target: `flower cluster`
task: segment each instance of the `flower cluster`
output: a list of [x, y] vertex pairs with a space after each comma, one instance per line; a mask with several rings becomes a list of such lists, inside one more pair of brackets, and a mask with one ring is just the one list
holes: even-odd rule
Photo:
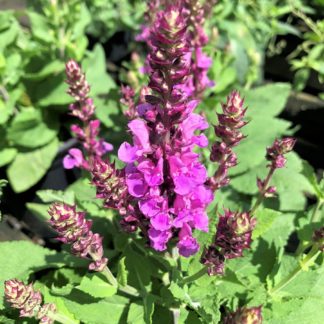
[[[191, 75], [187, 77], [186, 82], [185, 82], [176, 86], [186, 93], [188, 97], [196, 98], [201, 97], [205, 89], [214, 85], [214, 82], [210, 80], [207, 75], [209, 69], [212, 64], [212, 60], [202, 50], [208, 41], [208, 37], [203, 29], [208, 6], [202, 6], [199, 0], [176, 0], [175, 5], [180, 8], [182, 8], [182, 14], [188, 29], [186, 35], [188, 46], [188, 60], [190, 60], [191, 71]], [[137, 41], [141, 41], [148, 42], [149, 46], [151, 47], [152, 34], [154, 34], [154, 28], [153, 23], [160, 9], [167, 10], [168, 5], [168, 1], [162, 0], [156, 0], [148, 2], [148, 9], [145, 17], [148, 25], [142, 25], [142, 31], [136, 38]], [[152, 72], [151, 66], [148, 57], [143, 68], [143, 72], [150, 73]]]
[[267, 148], [266, 158], [270, 163], [268, 164], [269, 170], [270, 168], [268, 175], [264, 181], [257, 177], [257, 186], [262, 197], [269, 197], [273, 196], [276, 192], [276, 186], [269, 186], [269, 183], [276, 169], [281, 168], [285, 166], [287, 159], [283, 156], [287, 153], [291, 152], [297, 140], [293, 138], [284, 138], [282, 139], [276, 139], [272, 145], [272, 146]]
[[237, 159], [236, 155], [233, 151], [233, 147], [239, 144], [241, 140], [245, 137], [240, 131], [241, 128], [247, 124], [247, 123], [244, 119], [246, 108], [244, 110], [243, 104], [244, 102], [237, 91], [233, 91], [227, 98], [227, 102], [222, 105], [223, 114], [218, 114], [219, 125], [214, 126], [215, 135], [221, 140], [215, 142], [212, 146], [210, 157], [210, 160], [219, 164], [218, 168], [213, 177], [209, 178], [210, 186], [215, 190], [227, 185], [230, 181], [228, 175], [228, 169], [237, 165]]
[[226, 315], [222, 323], [227, 324], [262, 324], [262, 317], [261, 310], [262, 306], [257, 306], [259, 307], [253, 307], [249, 308], [245, 307], [242, 307], [238, 309], [234, 312], [230, 314]]
[[49, 312], [54, 313], [56, 312], [56, 306], [53, 304], [42, 304], [42, 297], [39, 291], [35, 291], [32, 284], [26, 285], [21, 281], [16, 279], [13, 279], [5, 281], [5, 297], [8, 303], [14, 308], [19, 309], [20, 317], [35, 317], [40, 320], [40, 323], [46, 324], [50, 324], [54, 323], [54, 322], [49, 315]]
[[81, 150], [74, 148], [70, 149], [68, 155], [63, 159], [63, 164], [66, 169], [70, 169], [77, 167], [88, 170], [90, 169], [93, 158], [100, 157], [113, 149], [112, 145], [99, 138], [98, 140], [98, 136], [100, 129], [100, 121], [96, 119], [93, 119], [95, 110], [93, 100], [89, 97], [90, 87], [86, 79], [84, 74], [78, 64], [74, 60], [70, 60], [66, 65], [67, 82], [69, 86], [67, 93], [74, 98], [75, 103], [71, 104], [70, 107], [71, 114], [79, 119], [84, 125], [81, 127], [75, 124], [71, 126], [71, 130], [82, 144], [88, 158], [88, 160], [85, 158]]
[[133, 229], [137, 221], [138, 226], [149, 239], [152, 247], [160, 251], [165, 250], [168, 242], [174, 235], [178, 236], [178, 247], [181, 255], [188, 256], [197, 252], [199, 246], [192, 234], [193, 229], [208, 231], [208, 218], [205, 211], [206, 207], [213, 199], [212, 193], [205, 185], [207, 178], [207, 172], [204, 166], [199, 162], [199, 155], [193, 151], [194, 146], [205, 147], [209, 144], [205, 135], [195, 135], [195, 130], [204, 130], [209, 126], [203, 117], [193, 112], [199, 101], [190, 100], [185, 92], [181, 89], [190, 74], [190, 60], [191, 56], [186, 29], [187, 25], [181, 8], [174, 6], [169, 6], [162, 12], [157, 13], [155, 22], [151, 31], [149, 63], [152, 71], [149, 86], [152, 92], [145, 96], [146, 102], [138, 105], [137, 110], [139, 117], [130, 121], [128, 126], [133, 138], [133, 145], [125, 142], [120, 146], [118, 153], [119, 159], [126, 163], [125, 178], [128, 192], [132, 199], [128, 206], [128, 210], [123, 220], [124, 226], [128, 221]]
[[182, 0], [189, 26], [189, 42], [191, 46], [192, 55], [191, 62], [191, 69], [192, 73], [191, 77], [187, 80], [185, 88], [190, 96], [196, 97], [200, 97], [206, 89], [213, 86], [214, 82], [209, 79], [207, 75], [209, 69], [212, 64], [212, 60], [203, 52], [203, 48], [208, 42], [208, 37], [204, 30], [204, 25], [207, 7], [204, 7], [199, 0]]
[[225, 210], [223, 216], [220, 216], [214, 241], [210, 246], [205, 249], [201, 259], [202, 263], [207, 266], [209, 275], [224, 274], [224, 263], [226, 259], [238, 258], [242, 256], [243, 250], [249, 248], [251, 243], [252, 230], [255, 228], [256, 220], [247, 212], [232, 212], [229, 210]]
[[291, 152], [295, 144], [296, 140], [293, 138], [285, 138], [281, 139], [276, 139], [271, 147], [268, 147], [267, 150], [266, 159], [270, 162], [269, 167], [275, 169], [282, 168], [285, 166], [287, 159], [283, 156], [287, 153]]
[[53, 203], [48, 211], [51, 217], [50, 219], [50, 223], [54, 229], [59, 235], [57, 239], [64, 243], [72, 244], [72, 253], [84, 258], [89, 257], [94, 261], [89, 264], [89, 270], [99, 271], [103, 270], [107, 263], [107, 258], [103, 257], [102, 238], [99, 234], [95, 234], [90, 230], [91, 228], [92, 222], [85, 219], [85, 212], [76, 212], [76, 206], [72, 206], [62, 203]]

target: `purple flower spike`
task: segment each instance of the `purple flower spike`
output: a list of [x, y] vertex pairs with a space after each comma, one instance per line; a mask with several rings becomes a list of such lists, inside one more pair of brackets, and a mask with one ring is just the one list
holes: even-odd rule
[[32, 284], [26, 285], [21, 281], [16, 279], [13, 279], [5, 281], [5, 297], [8, 303], [14, 308], [19, 309], [20, 313], [20, 317], [34, 317], [40, 320], [40, 323], [48, 324], [52, 324], [55, 322], [48, 315], [49, 312], [54, 313], [56, 312], [56, 306], [53, 304], [46, 304], [42, 305], [42, 297], [39, 291], [35, 291]]
[[239, 212], [234, 213], [229, 210], [225, 210], [224, 216], [220, 216], [214, 241], [204, 252], [200, 262], [207, 266], [209, 275], [223, 274], [225, 260], [235, 258], [242, 257], [244, 249], [250, 248], [252, 233], [257, 220], [251, 217], [250, 213], [246, 212], [241, 213]]
[[262, 313], [261, 315], [262, 306], [257, 306], [259, 307], [253, 307], [249, 308], [245, 307], [238, 308], [234, 313], [227, 314], [224, 319], [222, 323], [227, 324], [262, 324]]
[[230, 180], [228, 176], [228, 169], [237, 165], [237, 159], [233, 149], [245, 136], [239, 130], [248, 123], [244, 119], [246, 110], [243, 106], [243, 100], [237, 91], [233, 91], [227, 98], [227, 102], [222, 105], [223, 114], [218, 114], [219, 125], [214, 126], [216, 136], [220, 138], [221, 141], [215, 142], [212, 147], [210, 158], [211, 162], [217, 162], [219, 166], [213, 177], [212, 176], [209, 180], [210, 185], [213, 189], [215, 191], [224, 186], [228, 185]]
[[102, 238], [97, 234], [92, 233], [90, 229], [93, 222], [85, 220], [85, 212], [76, 212], [76, 206], [72, 206], [62, 203], [54, 203], [48, 211], [51, 217], [50, 222], [53, 228], [59, 235], [57, 239], [65, 243], [72, 244], [72, 253], [84, 258], [90, 257], [93, 261], [89, 266], [89, 270], [102, 271], [108, 262], [108, 259], [103, 257]]
[[85, 151], [86, 159], [80, 150], [76, 149], [71, 149], [63, 161], [63, 165], [66, 169], [70, 169], [77, 167], [87, 170], [91, 169], [93, 159], [102, 157], [106, 153], [112, 150], [113, 146], [101, 139], [98, 139], [100, 128], [100, 120], [94, 119], [95, 107], [93, 101], [89, 96], [90, 88], [85, 76], [80, 67], [74, 60], [67, 61], [66, 68], [67, 82], [69, 86], [67, 93], [74, 98], [75, 103], [71, 104], [70, 107], [71, 114], [79, 119], [82, 123], [83, 127], [76, 125], [71, 125], [71, 130], [82, 145]]
[[[199, 101], [190, 99], [183, 89], [190, 75], [191, 53], [187, 28], [187, 21], [182, 7], [177, 3], [173, 6], [167, 6], [164, 11], [156, 12], [154, 23], [150, 29], [150, 53], [148, 57], [148, 62], [151, 72], [149, 86], [142, 91], [140, 103], [136, 107], [136, 113], [132, 114], [133, 119], [127, 124], [132, 136], [132, 143], [123, 142], [118, 151], [118, 158], [127, 164], [121, 175], [125, 181], [116, 180], [116, 172], [110, 171], [107, 180], [100, 180], [101, 175], [97, 171], [95, 183], [102, 199], [109, 197], [107, 206], [113, 206], [117, 204], [111, 202], [112, 183], [107, 184], [109, 178], [114, 183], [127, 186], [127, 194], [120, 195], [122, 203], [118, 208], [122, 216], [121, 224], [126, 231], [133, 231], [140, 228], [155, 250], [164, 251], [172, 237], [177, 237], [177, 244], [180, 254], [187, 257], [196, 253], [200, 247], [191, 232], [196, 229], [204, 231], [208, 231], [208, 218], [205, 210], [214, 198], [211, 191], [205, 184], [207, 177], [207, 171], [200, 161], [199, 154], [194, 151], [196, 146], [205, 147], [209, 144], [205, 135], [199, 133], [207, 128], [208, 124], [203, 116], [193, 113]], [[124, 89], [125, 95], [130, 96], [129, 91]]]

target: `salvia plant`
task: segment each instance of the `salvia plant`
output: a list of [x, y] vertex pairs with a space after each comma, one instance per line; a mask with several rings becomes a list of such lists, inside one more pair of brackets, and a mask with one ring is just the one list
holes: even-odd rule
[[[63, 161], [65, 169], [80, 168], [89, 174], [78, 189], [74, 185], [65, 192], [39, 192], [44, 203], [55, 202], [48, 208], [49, 224], [62, 246], [62, 251], [57, 252], [24, 242], [5, 243], [2, 248], [3, 256], [15, 254], [10, 260], [0, 259], [5, 264], [3, 293], [5, 302], [0, 305], [2, 320], [9, 324], [14, 313], [8, 306], [17, 309], [21, 318], [30, 317], [43, 323], [216, 323], [287, 323], [294, 320], [299, 323], [321, 323], [324, 317], [323, 310], [323, 231], [321, 216], [324, 199], [323, 182], [319, 183], [308, 165], [304, 165], [305, 177], [298, 178], [303, 189], [307, 176], [308, 189], [317, 199], [316, 205], [295, 218], [291, 210], [278, 212], [275, 206], [282, 191], [277, 181], [289, 166], [290, 159], [300, 161], [292, 152], [296, 140], [291, 137], [277, 138], [253, 158], [263, 157], [262, 168], [252, 179], [243, 170], [241, 176], [232, 172], [240, 166], [240, 156], [235, 152], [248, 140], [245, 131], [253, 121], [243, 97], [238, 91], [232, 91], [218, 110], [215, 106], [210, 126], [205, 115], [198, 107], [205, 89], [215, 85], [206, 75], [213, 61], [203, 52], [208, 39], [203, 27], [211, 6], [193, 0], [161, 1], [150, 2], [145, 23], [137, 39], [146, 41], [150, 50], [143, 69], [150, 81], [137, 92], [131, 86], [123, 86], [121, 91], [129, 137], [116, 148], [118, 159], [114, 158], [112, 145], [99, 137], [100, 124], [95, 114], [95, 106], [86, 76], [77, 62], [71, 59], [66, 65], [66, 79], [69, 95], [74, 99], [69, 112], [79, 121], [70, 128], [80, 145], [69, 150]], [[239, 178], [247, 179], [246, 187], [253, 185], [255, 196], [252, 200], [228, 189], [230, 184], [237, 188]], [[286, 243], [297, 222], [299, 245], [292, 251]], [[95, 190], [89, 191], [89, 182]], [[254, 167], [260, 169], [258, 162]]]

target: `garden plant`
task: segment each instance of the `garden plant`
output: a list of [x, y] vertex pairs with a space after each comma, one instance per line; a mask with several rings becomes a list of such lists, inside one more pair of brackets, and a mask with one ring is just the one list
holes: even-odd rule
[[[102, 45], [96, 45], [92, 52], [86, 52], [85, 28], [104, 42], [114, 33], [102, 35], [109, 26], [100, 16], [90, 20], [91, 14], [98, 13], [101, 1], [87, 1], [80, 7], [78, 1], [51, 1], [45, 16], [54, 15], [48, 21], [67, 19], [66, 46], [62, 48], [61, 35], [49, 35], [39, 26], [46, 23], [45, 17], [31, 13], [33, 40], [27, 39], [13, 15], [2, 16], [0, 22], [8, 32], [12, 30], [9, 20], [15, 24], [18, 35], [5, 45], [8, 59], [14, 60], [13, 48], [21, 46], [30, 56], [21, 64], [21, 74], [11, 79], [7, 64], [1, 81], [2, 97], [13, 104], [4, 106], [6, 127], [1, 128], [5, 133], [5, 147], [0, 157], [7, 156], [9, 182], [17, 192], [24, 191], [41, 179], [55, 157], [59, 142], [59, 124], [51, 126], [58, 119], [63, 105], [69, 105], [70, 131], [74, 139], [61, 162], [68, 173], [77, 168], [82, 176], [64, 190], [41, 190], [37, 192], [39, 201], [27, 203], [27, 207], [46, 225], [55, 238], [47, 248], [27, 241], [0, 242], [0, 323], [87, 323], [220, 323], [233, 324], [284, 323], [319, 324], [324, 322], [323, 266], [324, 230], [323, 224], [324, 180], [318, 180], [312, 167], [294, 152], [296, 141], [292, 124], [279, 116], [287, 101], [291, 88], [288, 83], [273, 83], [250, 88], [260, 77], [261, 62], [250, 52], [245, 52], [245, 63], [256, 60], [242, 72], [232, 56], [212, 49], [215, 36], [215, 10], [220, 16], [225, 2], [189, 0], [163, 0], [149, 1], [135, 40], [146, 45], [148, 54], [144, 59], [134, 51], [130, 62], [124, 63], [119, 90], [120, 124], [113, 126], [105, 95], [116, 97], [117, 84], [106, 72], [105, 63], [98, 63], [104, 56]], [[37, 168], [36, 154], [47, 157], [48, 163], [43, 171], [28, 182], [21, 182], [20, 175], [30, 171], [22, 168], [16, 173], [17, 161], [26, 162], [20, 155], [29, 156], [32, 168]], [[46, 97], [22, 102], [28, 92], [29, 79], [50, 92]], [[36, 55], [30, 44], [36, 47], [45, 64], [36, 72], [25, 73]], [[263, 42], [253, 44], [262, 52], [275, 33], [260, 27]], [[267, 17], [271, 20], [290, 12], [285, 5], [275, 13], [276, 1]], [[227, 14], [218, 32], [228, 29], [229, 38], [234, 25], [226, 24]], [[131, 21], [121, 20], [120, 25], [138, 25], [139, 18], [135, 15]], [[296, 31], [285, 24], [279, 26], [283, 34]], [[128, 3], [139, 11], [145, 9], [138, 1]], [[80, 14], [88, 15], [88, 23], [81, 23]], [[60, 106], [59, 113], [50, 112], [51, 106]], [[47, 83], [39, 82], [55, 71]], [[249, 6], [240, 5], [242, 12], [248, 12]], [[78, 15], [69, 17], [73, 9], [75, 5]], [[51, 155], [45, 150], [54, 143]], [[125, 126], [122, 138], [116, 135]], [[59, 77], [58, 88], [52, 83]], [[1, 180], [0, 189], [7, 183]], [[114, 9], [117, 4], [108, 1]], [[238, 39], [232, 38], [232, 46]]]

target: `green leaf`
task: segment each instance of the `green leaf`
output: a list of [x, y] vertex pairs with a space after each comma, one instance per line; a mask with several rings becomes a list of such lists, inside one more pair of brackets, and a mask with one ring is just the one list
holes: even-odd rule
[[10, 163], [15, 157], [17, 153], [17, 149], [13, 148], [4, 148], [0, 150], [0, 167], [4, 166]]
[[126, 268], [125, 261], [125, 257], [123, 257], [119, 260], [118, 265], [118, 270], [117, 279], [118, 283], [122, 286], [126, 286], [127, 284], [127, 280], [128, 272]]
[[270, 324], [292, 324], [296, 323], [301, 324], [322, 324], [324, 321], [324, 303], [323, 299], [311, 298], [293, 298], [288, 300], [273, 302], [268, 309], [263, 309], [263, 315], [265, 323]]
[[275, 83], [259, 87], [249, 90], [243, 92], [245, 99], [245, 103], [248, 107], [247, 112], [247, 116], [253, 118], [263, 116], [264, 118], [277, 116], [284, 108], [291, 90], [291, 87], [289, 83]]
[[7, 170], [9, 181], [15, 192], [19, 193], [24, 191], [34, 185], [45, 175], [47, 171], [50, 167], [54, 158], [55, 158], [58, 148], [58, 143], [57, 139], [55, 139], [45, 146], [35, 150], [27, 152], [22, 152], [18, 153], [16, 157], [12, 163]]
[[146, 324], [152, 324], [152, 318], [154, 311], [154, 306], [155, 306], [154, 302], [154, 298], [149, 294], [143, 298], [144, 310], [144, 320]]
[[83, 277], [81, 282], [79, 286], [75, 287], [78, 289], [96, 298], [104, 298], [112, 296], [116, 294], [117, 290], [117, 289], [107, 282], [107, 280], [103, 275], [99, 273], [94, 273], [96, 274], [88, 274]]
[[87, 80], [91, 87], [91, 96], [95, 96], [101, 94], [108, 93], [112, 89], [116, 87], [114, 80], [107, 74], [106, 69], [106, 60], [104, 50], [100, 44], [96, 44], [92, 52], [90, 52], [87, 58], [83, 62], [83, 68], [85, 72]]
[[252, 238], [255, 239], [262, 235], [264, 233], [268, 230], [269, 230], [276, 218], [280, 216], [282, 214], [274, 210], [268, 209], [258, 209], [255, 216], [257, 220], [256, 226], [253, 232]]
[[237, 166], [231, 169], [231, 174], [239, 174], [253, 168], [261, 163], [265, 160], [266, 147], [271, 145], [275, 138], [280, 137], [287, 131], [291, 124], [291, 123], [280, 119], [264, 116], [256, 115], [251, 118], [249, 123], [242, 130], [243, 133], [248, 136], [233, 150], [236, 152], [239, 163]]
[[70, 191], [70, 192], [55, 190], [51, 190], [47, 189], [49, 190], [40, 190], [36, 192], [37, 196], [45, 203], [50, 203], [58, 201], [73, 205], [75, 202], [75, 197], [74, 192]]
[[5, 103], [0, 97], [0, 125], [1, 125], [5, 124], [8, 120], [12, 112], [12, 107], [8, 106], [10, 105], [5, 104]]
[[36, 203], [27, 203], [26, 206], [28, 210], [32, 212], [35, 216], [39, 218], [41, 221], [46, 222], [50, 219], [50, 215], [48, 213], [49, 205], [47, 205]]
[[143, 305], [136, 303], [131, 303], [128, 314], [127, 320], [127, 324], [142, 324], [143, 322], [143, 314], [144, 312]]
[[44, 107], [52, 105], [66, 105], [72, 102], [72, 98], [67, 95], [67, 85], [65, 82], [65, 76], [63, 73], [58, 75], [50, 77], [37, 84], [34, 95], [35, 95], [37, 101], [40, 106]]
[[54, 38], [54, 31], [51, 30], [45, 16], [43, 16], [33, 11], [28, 11], [28, 15], [30, 20], [32, 32], [35, 38], [36, 38], [46, 43], [53, 43], [55, 39]]
[[316, 195], [318, 199], [324, 199], [324, 191], [321, 187], [317, 180], [317, 178], [313, 168], [307, 161], [303, 161], [303, 175], [306, 177], [313, 189], [313, 191]]
[[[100, 301], [96, 300], [91, 302], [87, 296], [84, 296], [77, 293], [72, 294], [73, 299], [68, 299], [64, 298], [64, 301], [67, 308], [76, 318], [85, 323], [98, 324], [107, 324], [107, 319], [111, 323], [119, 323], [123, 315], [129, 301], [127, 298], [115, 295], [115, 296], [106, 298]], [[77, 300], [78, 302], [74, 301]]]
[[57, 254], [55, 251], [52, 251], [27, 241], [12, 241], [10, 242], [0, 242], [0, 262], [1, 266], [0, 277], [0, 310], [4, 307], [3, 301], [4, 289], [4, 281], [15, 278], [26, 281], [30, 273], [39, 270], [53, 267], [56, 264], [52, 262]]
[[39, 70], [39, 71], [31, 73], [25, 73], [23, 77], [27, 79], [32, 80], [38, 81], [55, 74], [53, 75], [63, 72], [65, 68], [65, 64], [62, 61], [56, 60], [50, 62]]
[[41, 115], [40, 111], [32, 108], [26, 108], [19, 113], [13, 120], [8, 130], [8, 139], [14, 143], [14, 144], [29, 148], [33, 148], [42, 146], [48, 143], [53, 140], [57, 133], [57, 126], [54, 122], [49, 123], [45, 123]]

